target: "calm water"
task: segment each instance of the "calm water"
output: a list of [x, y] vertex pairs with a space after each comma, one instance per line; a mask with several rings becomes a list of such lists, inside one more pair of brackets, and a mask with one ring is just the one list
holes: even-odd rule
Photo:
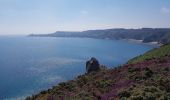
[[132, 58], [137, 55], [141, 54], [154, 47], [149, 45], [130, 43], [124, 41], [108, 40], [93, 39], [83, 38], [56, 38], [20, 37], [0, 37], [0, 100], [7, 99], [22, 99], [26, 96], [44, 89], [51, 87], [59, 82], [67, 80], [72, 79], [76, 76], [85, 72], [85, 62], [91, 57], [95, 57], [103, 64], [111, 67], [125, 63], [128, 59]]

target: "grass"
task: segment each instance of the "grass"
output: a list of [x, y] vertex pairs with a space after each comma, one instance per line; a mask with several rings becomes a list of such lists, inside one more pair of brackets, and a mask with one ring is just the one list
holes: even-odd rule
[[166, 44], [168, 45], [164, 45], [159, 48], [156, 48], [149, 51], [142, 55], [136, 57], [128, 61], [128, 64], [132, 64], [140, 62], [145, 61], [152, 59], [161, 58], [167, 55], [170, 55], [170, 44]]

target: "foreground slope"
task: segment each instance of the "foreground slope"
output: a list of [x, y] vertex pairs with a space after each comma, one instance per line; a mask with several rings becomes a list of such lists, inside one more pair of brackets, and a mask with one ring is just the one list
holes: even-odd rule
[[147, 52], [143, 55], [138, 56], [128, 61], [128, 63], [135, 63], [143, 61], [146, 61], [150, 59], [160, 58], [164, 58], [163, 57], [170, 54], [170, 45], [164, 45], [159, 48], [156, 48], [151, 50]]
[[[169, 48], [170, 50], [170, 45], [164, 45], [166, 46], [162, 46], [159, 48], [155, 49], [148, 52], [142, 56], [137, 57], [137, 59], [130, 60], [131, 63], [120, 66], [113, 69], [106, 70], [102, 70], [97, 72], [93, 72], [89, 74], [81, 75], [76, 78], [73, 80], [66, 82], [60, 83], [59, 85], [55, 86], [52, 88], [45, 91], [43, 91], [38, 94], [31, 97], [27, 97], [27, 100], [121, 100], [170, 100], [170, 55]], [[138, 60], [138, 59], [142, 59], [146, 56], [148, 56], [149, 55], [149, 59], [142, 60]]]

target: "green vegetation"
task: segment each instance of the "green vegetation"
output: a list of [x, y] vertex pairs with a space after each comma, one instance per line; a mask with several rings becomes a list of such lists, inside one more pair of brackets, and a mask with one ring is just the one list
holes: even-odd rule
[[159, 89], [158, 87], [152, 86], [139, 86], [137, 87], [131, 88], [131, 90], [125, 90], [120, 92], [119, 95], [121, 100], [170, 100], [170, 94], [164, 91]]
[[156, 48], [147, 52], [143, 55], [138, 56], [128, 61], [128, 64], [136, 63], [144, 61], [147, 61], [151, 59], [161, 58], [165, 56], [170, 55], [170, 45], [166, 44], [168, 45], [164, 45], [159, 48]]

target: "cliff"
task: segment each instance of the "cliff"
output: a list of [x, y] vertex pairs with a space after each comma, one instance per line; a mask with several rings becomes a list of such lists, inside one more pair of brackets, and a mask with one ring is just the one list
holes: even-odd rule
[[101, 70], [96, 72], [95, 71], [88, 74], [81, 75], [72, 80], [58, 84], [58, 85], [54, 86], [50, 89], [43, 91], [38, 94], [26, 98], [26, 100], [170, 100], [170, 45], [165, 45], [155, 49], [149, 51], [143, 55], [136, 57], [128, 62], [127, 64], [110, 69]]

